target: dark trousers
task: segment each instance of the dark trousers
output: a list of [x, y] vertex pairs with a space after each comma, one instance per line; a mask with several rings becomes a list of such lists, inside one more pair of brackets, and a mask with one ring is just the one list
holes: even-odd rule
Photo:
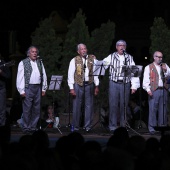
[[3, 88], [1, 89], [0, 90], [0, 126], [5, 126], [6, 120], [6, 90], [7, 89]]
[[[74, 98], [73, 99], [73, 118], [72, 122], [75, 127], [79, 128], [80, 126], [80, 117], [82, 116], [82, 112], [84, 112], [84, 128], [88, 129], [91, 128], [93, 115], [94, 111], [94, 85], [93, 83], [91, 84], [85, 84], [84, 86], [80, 86], [77, 84], [74, 85], [74, 88], [76, 93], [76, 97]], [[82, 109], [83, 107], [83, 111]]]
[[30, 84], [28, 88], [25, 89], [26, 97], [22, 99], [23, 113], [23, 128], [22, 126], [23, 131], [33, 131], [37, 128], [37, 124], [39, 120], [41, 111], [40, 112], [41, 100], [41, 86], [39, 85], [34, 85]]

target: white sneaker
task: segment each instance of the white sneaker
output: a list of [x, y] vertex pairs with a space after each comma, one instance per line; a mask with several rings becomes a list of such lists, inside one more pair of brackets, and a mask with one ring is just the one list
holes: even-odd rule
[[53, 125], [53, 128], [58, 128], [59, 121], [59, 117], [55, 117], [55, 121]]
[[18, 119], [17, 122], [20, 128], [22, 128], [22, 120], [20, 119]]
[[47, 119], [46, 122], [49, 123], [54, 122], [50, 119]]

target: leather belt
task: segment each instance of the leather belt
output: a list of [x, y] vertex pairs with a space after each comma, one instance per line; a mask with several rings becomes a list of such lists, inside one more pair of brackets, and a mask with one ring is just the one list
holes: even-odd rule
[[84, 81], [84, 84], [89, 84], [89, 81]]
[[157, 90], [158, 89], [164, 89], [164, 87], [162, 86], [158, 86]]
[[123, 80], [116, 80], [118, 81], [113, 81], [116, 83], [123, 83]]

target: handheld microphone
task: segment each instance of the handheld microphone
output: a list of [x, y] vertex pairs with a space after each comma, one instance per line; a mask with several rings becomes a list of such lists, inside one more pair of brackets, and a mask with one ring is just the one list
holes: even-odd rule
[[87, 55], [88, 54], [84, 54], [83, 57], [84, 58], [86, 59]]
[[84, 54], [83, 57], [85, 60], [84, 64], [84, 68], [86, 68], [86, 60], [87, 54]]
[[160, 60], [159, 65], [162, 66], [163, 64], [162, 60], [161, 62]]
[[125, 49], [122, 50], [123, 52], [124, 57], [126, 54], [126, 50]]
[[37, 60], [38, 58], [41, 62], [42, 60], [43, 59], [39, 56], [37, 56]]

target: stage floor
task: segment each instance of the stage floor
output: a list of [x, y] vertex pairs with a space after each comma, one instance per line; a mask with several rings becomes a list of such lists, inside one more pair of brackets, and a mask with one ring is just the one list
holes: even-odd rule
[[[105, 147], [109, 138], [110, 138], [112, 134], [110, 132], [106, 127], [95, 127], [97, 128], [92, 128], [91, 131], [87, 132], [86, 132], [83, 130], [77, 131], [81, 134], [82, 134], [85, 140], [85, 141], [90, 140], [94, 140], [98, 141], [101, 145], [103, 147]], [[55, 128], [42, 128], [42, 130], [46, 131], [48, 135], [50, 143], [50, 147], [54, 147], [58, 139], [63, 136], [67, 136], [70, 132], [71, 134], [70, 127], [65, 126], [61, 126], [59, 129]], [[134, 129], [127, 127], [127, 128], [129, 135], [129, 136], [138, 135], [142, 136], [143, 137], [147, 140], [148, 138], [153, 137], [157, 138], [159, 140], [161, 137], [161, 133], [159, 133], [155, 135], [151, 135], [146, 128]], [[24, 135], [22, 132], [20, 127], [16, 126], [11, 126], [11, 137], [10, 141], [12, 142], [19, 141], [20, 137]], [[166, 131], [166, 133], [170, 133], [170, 131]]]

